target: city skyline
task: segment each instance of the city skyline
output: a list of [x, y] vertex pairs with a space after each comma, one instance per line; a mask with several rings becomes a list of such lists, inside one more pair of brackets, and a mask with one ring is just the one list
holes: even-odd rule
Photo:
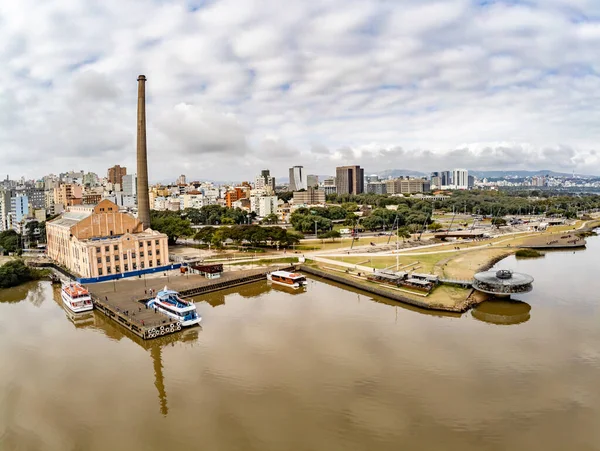
[[[507, 169], [542, 169], [600, 175], [597, 93], [600, 86], [595, 50], [600, 40], [600, 5], [592, 0], [539, 2], [469, 2], [462, 0], [434, 3], [411, 0], [392, 2], [305, 1], [283, 6], [280, 2], [265, 0], [262, 9], [234, 0], [203, 2], [168, 1], [144, 4], [145, 15], [138, 14], [139, 5], [107, 2], [92, 8], [87, 1], [29, 1], [17, 3], [2, 12], [4, 42], [12, 43], [0, 57], [3, 89], [0, 93], [0, 156], [4, 172], [32, 177], [74, 166], [101, 174], [106, 160], [132, 169], [135, 165], [135, 90], [131, 89], [131, 79], [144, 72], [152, 82], [148, 89], [148, 155], [151, 180], [171, 179], [184, 172], [203, 178], [239, 179], [268, 165], [274, 174], [285, 174], [291, 164], [303, 164], [309, 172], [332, 173], [336, 166], [358, 164], [372, 172], [396, 166], [430, 172], [442, 167], [464, 167], [474, 170]], [[67, 34], [62, 24], [73, 24]]]

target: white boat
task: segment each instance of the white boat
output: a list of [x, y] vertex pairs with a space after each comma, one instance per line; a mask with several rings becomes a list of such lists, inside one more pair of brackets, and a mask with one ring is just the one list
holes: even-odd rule
[[267, 274], [267, 279], [273, 283], [292, 288], [297, 289], [304, 287], [306, 287], [307, 283], [305, 276], [301, 274], [284, 271], [274, 271]]
[[156, 297], [147, 302], [148, 307], [154, 308], [181, 323], [182, 327], [191, 326], [201, 323], [201, 316], [197, 314], [195, 303], [181, 299], [176, 291], [170, 290], [165, 286], [163, 290], [158, 292]]
[[77, 282], [71, 282], [63, 285], [61, 289], [61, 297], [63, 302], [72, 312], [77, 313], [89, 311], [93, 309], [93, 303], [90, 295], [87, 289]]

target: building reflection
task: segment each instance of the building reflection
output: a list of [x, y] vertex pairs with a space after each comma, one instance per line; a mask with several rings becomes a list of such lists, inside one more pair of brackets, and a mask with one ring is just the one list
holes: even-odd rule
[[514, 325], [526, 322], [530, 319], [531, 306], [526, 302], [515, 300], [496, 300], [483, 302], [472, 310], [472, 316], [477, 320], [492, 324], [501, 325]]
[[73, 313], [63, 306], [60, 294], [60, 288], [55, 287], [53, 291], [53, 299], [64, 311], [66, 316], [76, 329], [93, 329], [98, 331], [112, 340], [119, 341], [123, 339], [127, 339], [132, 341], [149, 353], [152, 360], [155, 381], [154, 384], [158, 392], [159, 408], [162, 415], [167, 416], [169, 411], [168, 406], [167, 394], [165, 386], [164, 366], [162, 359], [162, 351], [165, 346], [175, 346], [176, 343], [185, 343], [192, 347], [197, 341], [202, 327], [197, 327], [187, 328], [177, 333], [163, 336], [150, 340], [144, 340], [132, 333], [128, 330], [118, 326], [115, 322], [109, 319], [101, 313], [94, 311], [77, 314]]

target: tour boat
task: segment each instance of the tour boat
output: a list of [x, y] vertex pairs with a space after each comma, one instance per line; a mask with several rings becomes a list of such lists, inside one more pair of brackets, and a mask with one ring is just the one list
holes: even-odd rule
[[306, 278], [301, 274], [284, 271], [274, 271], [267, 274], [267, 279], [272, 282], [281, 285], [297, 289], [302, 287], [306, 287], [307, 283]]
[[61, 295], [63, 302], [69, 309], [75, 313], [89, 311], [93, 309], [93, 303], [90, 295], [87, 289], [77, 282], [71, 282], [63, 285], [61, 291]]
[[156, 297], [147, 302], [148, 307], [154, 308], [181, 323], [182, 327], [191, 326], [201, 323], [201, 316], [197, 314], [195, 303], [181, 299], [176, 291], [170, 290], [165, 286], [163, 290], [158, 292]]

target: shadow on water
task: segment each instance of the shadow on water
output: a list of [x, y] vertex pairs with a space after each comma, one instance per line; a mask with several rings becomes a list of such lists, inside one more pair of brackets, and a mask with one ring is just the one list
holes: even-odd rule
[[74, 313], [64, 306], [62, 301], [59, 287], [53, 287], [53, 299], [63, 310], [67, 318], [76, 329], [94, 329], [114, 341], [119, 341], [123, 339], [128, 339], [150, 353], [152, 359], [155, 379], [155, 384], [158, 394], [160, 411], [163, 416], [168, 416], [168, 407], [163, 370], [162, 351], [164, 347], [173, 346], [177, 343], [185, 343], [191, 346], [198, 341], [201, 326], [186, 328], [177, 333], [163, 336], [150, 340], [144, 340], [129, 331], [121, 327], [101, 313], [95, 310], [81, 313]]
[[495, 300], [484, 302], [474, 308], [471, 313], [474, 318], [480, 321], [497, 325], [514, 325], [526, 322], [530, 319], [531, 306], [526, 302], [515, 300]]

